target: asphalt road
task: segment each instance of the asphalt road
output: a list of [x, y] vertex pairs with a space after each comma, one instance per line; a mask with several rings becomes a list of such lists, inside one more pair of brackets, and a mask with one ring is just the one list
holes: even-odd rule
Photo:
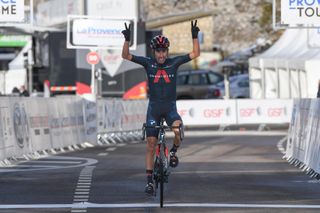
[[144, 164], [145, 142], [127, 143], [85, 149], [47, 157], [32, 161], [22, 162], [17, 166], [0, 168], [0, 212], [10, 213], [15, 212], [93, 212], [97, 213], [108, 212], [232, 212], [320, 212], [320, 182], [311, 179], [299, 170], [282, 159], [282, 155], [276, 146], [284, 136], [245, 136], [201, 136], [186, 138], [178, 154], [180, 158], [179, 167], [173, 170], [169, 178], [169, 182], [165, 187], [165, 208], [160, 210], [158, 197], [147, 196], [143, 193], [146, 179]]

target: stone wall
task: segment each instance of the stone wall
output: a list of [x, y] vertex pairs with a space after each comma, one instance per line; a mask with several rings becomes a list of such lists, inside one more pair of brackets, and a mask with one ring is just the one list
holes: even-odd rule
[[[191, 23], [189, 20], [188, 22], [178, 23], [180, 24], [175, 24], [164, 27], [163, 28], [163, 34], [169, 38], [170, 42], [170, 52], [174, 54], [179, 54], [187, 52], [190, 52], [192, 49]], [[204, 18], [200, 18], [197, 22], [202, 34], [203, 34], [203, 42], [201, 45], [201, 49], [205, 51], [210, 51], [212, 48], [212, 44], [214, 40], [212, 30], [213, 32], [213, 18], [211, 17], [206, 17]]]

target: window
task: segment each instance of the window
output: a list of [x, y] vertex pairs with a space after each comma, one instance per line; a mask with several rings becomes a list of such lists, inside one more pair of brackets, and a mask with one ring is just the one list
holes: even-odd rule
[[210, 72], [208, 74], [209, 79], [211, 84], [215, 84], [223, 80], [221, 76], [217, 74]]
[[191, 85], [204, 85], [208, 84], [208, 80], [207, 79], [206, 74], [193, 74], [191, 75], [190, 75], [188, 84], [189, 83]]
[[249, 87], [249, 81], [247, 80], [245, 80], [238, 83], [239, 88], [240, 87]]
[[179, 75], [177, 79], [177, 85], [183, 85], [187, 84], [187, 75]]

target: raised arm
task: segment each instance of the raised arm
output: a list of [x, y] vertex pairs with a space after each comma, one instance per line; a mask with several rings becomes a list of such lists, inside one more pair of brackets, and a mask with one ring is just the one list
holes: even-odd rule
[[196, 22], [191, 21], [191, 27], [192, 37], [193, 45], [193, 49], [191, 53], [189, 53], [189, 57], [192, 59], [196, 58], [196, 57], [200, 56], [200, 47], [198, 39], [198, 33], [200, 30], [198, 26], [197, 25], [197, 20], [194, 21]]
[[125, 22], [125, 30], [122, 31], [123, 34], [125, 38], [125, 41], [123, 45], [122, 54], [122, 58], [125, 59], [132, 61], [130, 60], [132, 60], [132, 56], [129, 51], [129, 46], [131, 34], [131, 24], [129, 24], [129, 28]]

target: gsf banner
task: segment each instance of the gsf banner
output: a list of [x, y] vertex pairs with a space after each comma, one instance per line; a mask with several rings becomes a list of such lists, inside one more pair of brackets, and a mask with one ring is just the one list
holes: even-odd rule
[[183, 121], [184, 125], [210, 125], [231, 124], [236, 124], [236, 100], [202, 100], [184, 101], [182, 100], [177, 102], [177, 108], [180, 115]]
[[293, 101], [291, 100], [269, 99], [264, 100], [237, 100], [237, 124], [274, 124], [279, 123], [277, 124], [289, 123], [290, 121], [292, 109]]
[[284, 124], [289, 123], [292, 110], [292, 100], [271, 99], [261, 100], [252, 100], [246, 99], [240, 100], [203, 100], [177, 101], [177, 109], [185, 125], [221, 125], [252, 124]]

